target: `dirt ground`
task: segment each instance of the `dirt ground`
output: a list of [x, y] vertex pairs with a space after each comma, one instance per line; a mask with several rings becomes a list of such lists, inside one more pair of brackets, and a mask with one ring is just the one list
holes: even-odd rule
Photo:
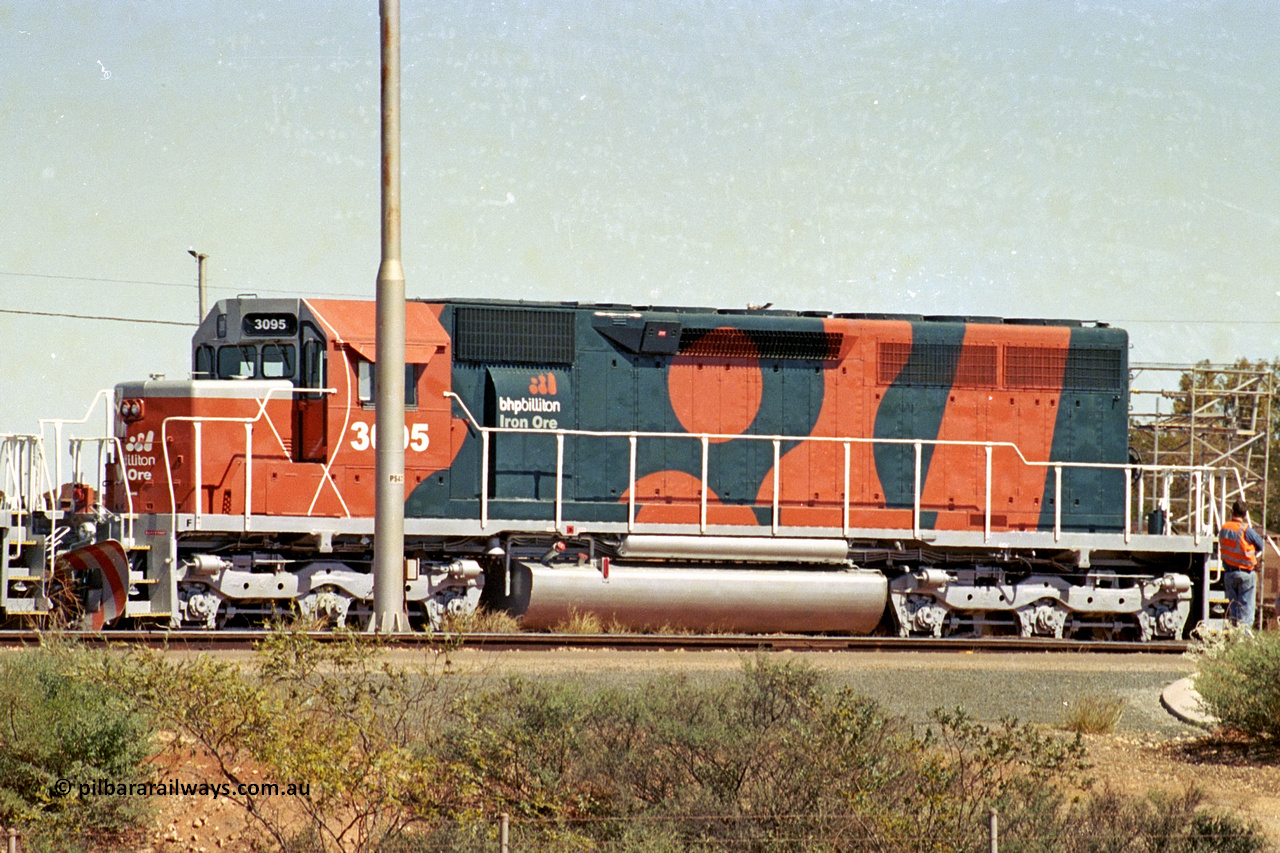
[[[1088, 755], [1099, 785], [1138, 795], [1157, 787], [1178, 794], [1195, 785], [1211, 804], [1257, 823], [1280, 850], [1280, 755], [1252, 752], [1175, 720], [1159, 704], [1160, 687], [1191, 672], [1189, 661], [1169, 656], [1072, 655], [841, 654], [819, 653], [799, 656], [836, 678], [855, 684], [897, 712], [919, 717], [922, 708], [963, 705], [979, 719], [996, 719], [1005, 713], [1051, 726], [1063, 705], [1082, 691], [1125, 698], [1125, 715], [1116, 734], [1087, 736]], [[572, 674], [578, 678], [640, 683], [657, 673], [679, 671], [711, 678], [725, 676], [741, 666], [742, 656], [731, 653], [618, 653], [600, 652], [487, 653], [466, 651], [454, 654], [451, 667], [463, 677], [484, 679], [519, 672], [531, 676]], [[182, 794], [157, 798], [158, 816], [139, 853], [175, 853], [179, 851], [249, 851], [257, 830], [248, 826], [242, 809], [223, 798]], [[162, 756], [161, 777], [197, 783], [221, 781], [212, 766], [198, 754], [183, 750]], [[251, 767], [239, 769], [246, 779], [257, 779]], [[400, 662], [411, 663], [412, 652]]]

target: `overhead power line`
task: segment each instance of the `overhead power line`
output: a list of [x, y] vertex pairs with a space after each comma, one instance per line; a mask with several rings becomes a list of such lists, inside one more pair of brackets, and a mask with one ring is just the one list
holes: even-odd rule
[[91, 277], [9, 272], [0, 271], [0, 276], [50, 279], [76, 281], [107, 283], [134, 284], [194, 289], [198, 285], [172, 282], [168, 282]]
[[0, 313], [20, 315], [105, 321], [178, 326], [189, 327], [195, 327], [197, 323], [189, 322], [160, 320], [94, 315], [81, 315], [65, 313], [42, 312], [10, 309], [0, 309]]
[[[1280, 325], [1280, 316], [1276, 319], [1160, 319], [1111, 317], [1113, 318], [1096, 318], [1113, 326], [1149, 325], [1234, 326], [1271, 326]], [[0, 276], [49, 279], [86, 282], [130, 284], [197, 289], [198, 285], [184, 283], [62, 275], [26, 273], [0, 271]], [[372, 300], [374, 293], [336, 293], [302, 292], [298, 289], [278, 289], [251, 287], [247, 291], [257, 294], [276, 294], [291, 297], [341, 298], [365, 300]], [[195, 323], [178, 323], [174, 321], [146, 321], [123, 318], [97, 317], [83, 317], [72, 315], [49, 314], [48, 316], [64, 316], [85, 319], [113, 319], [128, 322], [171, 322], [177, 325], [195, 326]], [[227, 293], [247, 292], [241, 288], [222, 285], [209, 285], [209, 289]], [[14, 311], [7, 311], [3, 313], [25, 313]]]
[[[192, 289], [198, 289], [198, 284], [194, 283], [188, 284], [184, 283], [62, 275], [25, 273], [0, 271], [0, 277], [12, 277], [35, 278], [82, 282], [131, 284]], [[275, 294], [294, 297], [315, 296], [330, 298], [373, 299], [372, 291], [362, 294], [340, 293], [310, 293], [304, 294], [297, 289], [279, 289], [250, 287], [247, 291], [260, 294]], [[209, 284], [208, 290], [229, 293], [238, 293], [245, 292], [245, 288], [223, 285]]]

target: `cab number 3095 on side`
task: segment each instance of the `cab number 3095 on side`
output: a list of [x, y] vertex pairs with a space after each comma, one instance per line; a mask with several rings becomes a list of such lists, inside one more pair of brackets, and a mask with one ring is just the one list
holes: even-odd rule
[[[355, 434], [350, 443], [351, 448], [356, 451], [364, 451], [372, 448], [376, 450], [376, 425], [360, 422], [351, 424], [351, 431]], [[428, 424], [419, 423], [404, 427], [404, 449], [419, 452], [427, 451], [429, 445]]]

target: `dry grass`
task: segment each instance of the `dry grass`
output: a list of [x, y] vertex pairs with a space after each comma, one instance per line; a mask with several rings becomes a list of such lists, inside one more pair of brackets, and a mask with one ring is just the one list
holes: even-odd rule
[[483, 609], [463, 615], [446, 617], [443, 628], [446, 632], [467, 633], [491, 633], [508, 634], [522, 632], [519, 619], [504, 611], [494, 611]]
[[570, 608], [568, 617], [550, 628], [551, 633], [572, 634], [647, 635], [666, 636], [692, 636], [731, 633], [721, 626], [709, 626], [696, 629], [667, 623], [636, 626], [623, 624], [614, 618], [607, 622], [597, 614]]
[[1114, 732], [1122, 717], [1125, 703], [1122, 698], [1112, 695], [1084, 695], [1068, 703], [1059, 725], [1062, 729], [1083, 734], [1108, 734]]
[[626, 629], [615, 621], [606, 625], [600, 617], [593, 613], [580, 611], [576, 608], [570, 607], [568, 618], [557, 623], [552, 628], [552, 633], [569, 634], [585, 634], [626, 633]]

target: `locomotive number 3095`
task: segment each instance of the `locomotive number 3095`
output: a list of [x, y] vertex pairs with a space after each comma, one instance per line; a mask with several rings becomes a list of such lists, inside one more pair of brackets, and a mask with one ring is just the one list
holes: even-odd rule
[[[352, 450], [363, 451], [370, 449], [376, 449], [376, 425], [360, 422], [354, 422], [350, 428], [354, 435], [350, 443]], [[429, 445], [428, 424], [419, 423], [404, 427], [404, 449], [419, 452], [427, 451]]]

